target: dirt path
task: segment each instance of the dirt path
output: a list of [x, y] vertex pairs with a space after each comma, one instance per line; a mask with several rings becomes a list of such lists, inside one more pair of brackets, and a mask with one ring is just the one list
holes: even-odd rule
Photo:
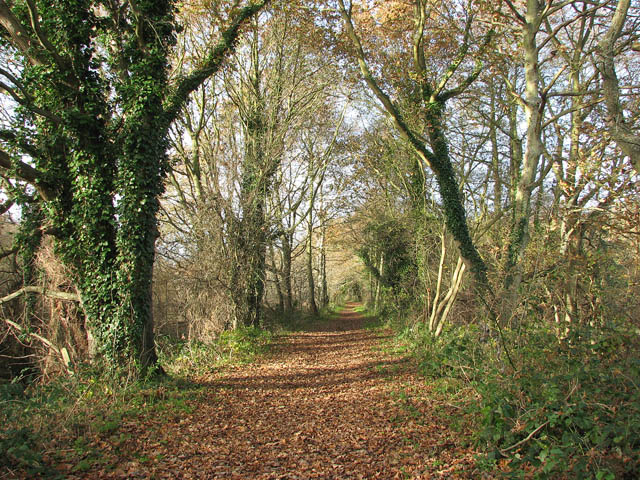
[[324, 323], [311, 331], [287, 336], [272, 355], [257, 364], [227, 370], [222, 377], [213, 379], [201, 405], [175, 423], [163, 424], [163, 418], [157, 418], [157, 427], [134, 433], [136, 447], [145, 464], [130, 464], [103, 475], [109, 478], [264, 479], [474, 478], [472, 453], [457, 444], [457, 434], [443, 424], [442, 415], [433, 417], [429, 400], [419, 396], [425, 394], [424, 382], [412, 376], [410, 365], [402, 359], [383, 353], [380, 348], [380, 335], [362, 328], [366, 319], [354, 311], [353, 303], [335, 320]]

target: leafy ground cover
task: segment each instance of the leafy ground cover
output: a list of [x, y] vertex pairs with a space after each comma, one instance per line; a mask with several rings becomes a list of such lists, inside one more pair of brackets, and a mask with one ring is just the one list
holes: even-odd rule
[[612, 324], [598, 330], [585, 328], [561, 339], [543, 329], [529, 331], [520, 339], [512, 332], [507, 332], [509, 345], [518, 345], [510, 352], [514, 367], [506, 365], [505, 354], [500, 358], [495, 355], [498, 349], [491, 338], [481, 342], [473, 326], [452, 328], [437, 340], [421, 328], [405, 331], [400, 344], [418, 360], [418, 368], [442, 399], [456, 405], [460, 410], [469, 430], [474, 431], [474, 443], [486, 453], [479, 459], [488, 471], [499, 470], [507, 478], [573, 478], [605, 480], [640, 478], [640, 366], [637, 355], [639, 345], [637, 333]]
[[[77, 407], [75, 417], [50, 419], [48, 425], [61, 425], [58, 431], [51, 432], [40, 451], [31, 433], [38, 429], [25, 430], [24, 450], [39, 453], [32, 458], [14, 451], [13, 458], [22, 459], [23, 464], [3, 465], [3, 473], [10, 477], [45, 475], [69, 478], [215, 478], [225, 479], [346, 478], [482, 478], [482, 474], [464, 422], [458, 421], [459, 407], [439, 401], [405, 356], [380, 346], [390, 339], [390, 331], [363, 328], [370, 320], [353, 306], [322, 322], [308, 324], [306, 330], [270, 339], [271, 349], [254, 358], [254, 364], [229, 364], [223, 369], [202, 369], [189, 382], [165, 381], [119, 393], [121, 400], [101, 408]], [[87, 394], [105, 386], [87, 386]], [[22, 404], [24, 419], [30, 414]], [[63, 407], [68, 416], [74, 411]]]

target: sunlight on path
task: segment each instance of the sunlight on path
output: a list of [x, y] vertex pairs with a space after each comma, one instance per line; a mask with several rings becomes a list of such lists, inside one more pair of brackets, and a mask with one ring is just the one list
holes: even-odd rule
[[[264, 479], [472, 478], [472, 454], [456, 444], [456, 434], [431, 416], [429, 401], [420, 397], [425, 385], [411, 375], [409, 362], [380, 352], [380, 333], [362, 329], [366, 319], [354, 310], [357, 305], [351, 304], [334, 320], [317, 325], [307, 332], [293, 334], [261, 363], [227, 370], [222, 377], [211, 379], [210, 392], [196, 412], [181, 419], [177, 424], [161, 426], [156, 431], [142, 433], [141, 444], [150, 445], [157, 460], [150, 464], [143, 478]], [[163, 451], [163, 444], [173, 448], [180, 447], [179, 451]]]

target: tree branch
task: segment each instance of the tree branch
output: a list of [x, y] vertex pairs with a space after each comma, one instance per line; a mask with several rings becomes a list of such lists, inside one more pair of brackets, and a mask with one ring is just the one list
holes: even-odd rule
[[25, 153], [34, 158], [38, 157], [39, 154], [35, 146], [18, 137], [12, 130], [4, 129], [0, 129], [0, 140], [4, 140], [13, 144], [19, 148]]
[[433, 156], [419, 140], [406, 123], [401, 114], [387, 94], [381, 89], [368, 66], [362, 44], [354, 28], [351, 15], [344, 6], [343, 0], [339, 0], [339, 10], [344, 22], [349, 36], [356, 51], [356, 55], [361, 72], [367, 84], [381, 103], [394, 122], [400, 133], [412, 146], [421, 158], [429, 167], [433, 169]]
[[0, 299], [0, 306], [23, 295], [30, 293], [37, 293], [50, 298], [62, 300], [80, 302], [81, 300], [79, 295], [72, 293], [48, 290], [46, 288], [37, 286], [26, 286]]
[[49, 111], [36, 106], [35, 107], [33, 99], [24, 88], [17, 78], [16, 78], [9, 72], [1, 68], [0, 69], [0, 74], [7, 78], [10, 81], [19, 89], [23, 96], [23, 97], [17, 94], [14, 88], [0, 81], [0, 91], [4, 90], [8, 94], [19, 104], [25, 106], [33, 112], [46, 118], [58, 125], [62, 123], [62, 119], [58, 116]]
[[524, 24], [526, 23], [526, 20], [522, 14], [521, 14], [510, 0], [504, 0], [507, 5], [516, 17], [518, 21]]
[[43, 175], [40, 171], [21, 161], [12, 161], [11, 157], [4, 151], [0, 149], [0, 167], [9, 170], [15, 169], [14, 171], [19, 178], [32, 184], [44, 200], [52, 200], [55, 196], [55, 192], [53, 188], [47, 185], [41, 180]]
[[452, 61], [432, 94], [436, 98], [442, 91], [451, 77], [452, 77], [459, 67], [466, 56], [469, 49], [469, 44], [472, 22], [473, 24], [473, 14], [470, 14], [465, 22], [465, 26], [463, 40], [453, 61]]
[[32, 65], [43, 65], [46, 63], [33, 54], [36, 44], [19, 20], [15, 16], [8, 5], [4, 0], [0, 0], [0, 24], [5, 29], [9, 36], [8, 40], [27, 57]]
[[174, 92], [169, 99], [165, 107], [165, 114], [167, 124], [172, 122], [188, 99], [189, 95], [194, 91], [206, 80], [218, 71], [227, 55], [233, 50], [240, 34], [240, 30], [244, 23], [254, 16], [270, 2], [270, 0], [261, 0], [258, 2], [244, 7], [236, 16], [229, 27], [222, 33], [222, 37], [214, 47], [212, 48], [201, 66], [189, 74], [179, 79], [178, 84]]
[[[70, 360], [68, 352], [65, 347], [59, 348], [56, 346], [49, 340], [33, 332], [27, 332], [29, 336], [33, 337], [43, 343], [58, 355], [62, 360], [67, 370], [67, 373], [71, 375], [73, 373], [70, 367]], [[13, 321], [7, 319], [3, 319], [8, 325], [12, 327], [21, 332], [25, 332], [25, 328]]]
[[504, 456], [507, 456], [507, 452], [516, 448], [524, 444], [530, 440], [537, 433], [547, 425], [549, 424], [549, 421], [546, 421], [531, 432], [527, 437], [512, 445], [504, 449], [500, 449], [500, 453]]
[[[0, 205], [0, 215], [2, 215], [8, 211], [14, 204], [15, 202], [12, 200], [10, 199], [5, 202], [1, 204]], [[3, 257], [1, 256], [0, 256], [1, 259]]]
[[29, 12], [32, 28], [34, 31], [38, 40], [42, 47], [50, 53], [60, 68], [66, 68], [66, 63], [60, 56], [53, 45], [49, 41], [45, 34], [42, 31], [39, 20], [39, 16], [35, 2], [32, 0], [26, 0]]
[[[463, 93], [475, 81], [482, 71], [485, 63], [479, 58], [476, 61], [473, 71], [456, 87], [444, 92], [440, 96], [443, 101], [446, 101]], [[489, 45], [494, 35], [494, 31], [492, 28], [485, 36], [481, 45], [477, 53], [478, 57], [482, 55]], [[451, 74], [453, 74], [466, 55], [468, 50], [468, 34], [465, 30], [465, 47], [461, 47], [459, 61], [455, 67]], [[470, 31], [472, 17], [474, 16], [470, 16], [469, 22], [467, 27]], [[446, 83], [446, 82], [441, 85], [443, 89]]]
[[636, 172], [640, 173], [640, 136], [633, 131], [626, 121], [620, 101], [620, 94], [619, 81], [616, 73], [614, 61], [615, 51], [615, 42], [620, 38], [630, 4], [630, 0], [618, 0], [617, 6], [610, 27], [596, 48], [596, 67], [600, 73], [602, 80], [602, 88], [609, 117], [607, 121], [612, 136], [624, 154], [628, 156]]
[[421, 72], [426, 72], [426, 65], [423, 46], [424, 38], [424, 31], [426, 23], [426, 13], [424, 5], [421, 0], [416, 0], [416, 29], [413, 36], [413, 49], [414, 63]]

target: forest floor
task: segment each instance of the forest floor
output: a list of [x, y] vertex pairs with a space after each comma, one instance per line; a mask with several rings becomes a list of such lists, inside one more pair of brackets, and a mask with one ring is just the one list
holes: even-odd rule
[[229, 367], [198, 379], [199, 386], [178, 412], [149, 410], [138, 418], [127, 418], [91, 440], [91, 451], [99, 454], [100, 460], [89, 463], [81, 470], [71, 464], [58, 463], [56, 467], [65, 478], [297, 479], [371, 479], [483, 478], [476, 467], [468, 433], [456, 407], [436, 400], [425, 380], [417, 375], [411, 361], [383, 347], [391, 332], [365, 328], [369, 319], [358, 313], [356, 304], [350, 304], [332, 319], [311, 326], [304, 331], [281, 337], [269, 353], [250, 365]]

